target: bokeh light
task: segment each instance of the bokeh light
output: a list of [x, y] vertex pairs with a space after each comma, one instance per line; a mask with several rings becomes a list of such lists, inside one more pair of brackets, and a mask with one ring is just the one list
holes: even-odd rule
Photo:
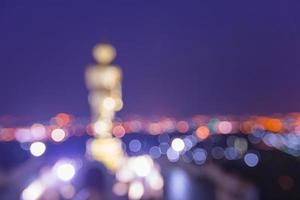
[[131, 183], [130, 183], [129, 187], [128, 196], [130, 200], [137, 200], [141, 199], [144, 193], [144, 188], [143, 184], [139, 181], [135, 181]]
[[135, 152], [139, 152], [141, 149], [142, 145], [140, 141], [136, 139], [134, 139], [130, 141], [129, 146], [130, 151]]
[[149, 154], [152, 158], [157, 159], [161, 157], [161, 151], [159, 147], [155, 146], [154, 146], [150, 148], [149, 153]]
[[169, 144], [167, 143], [160, 143], [159, 146], [160, 150], [162, 154], [166, 154], [168, 149], [169, 149]]
[[164, 185], [164, 181], [161, 175], [156, 171], [158, 170], [151, 170], [153, 171], [149, 174], [150, 175], [146, 177], [146, 180], [148, 184], [151, 188], [152, 189], [157, 191], [162, 190]]
[[254, 167], [258, 164], [259, 160], [259, 156], [258, 158], [257, 154], [253, 153], [247, 153], [244, 157], [244, 162], [245, 162], [247, 166], [252, 167]]
[[46, 150], [46, 145], [42, 142], [35, 142], [31, 144], [30, 147], [30, 152], [33, 156], [38, 157], [42, 155], [43, 155]]
[[127, 184], [120, 182], [118, 182], [114, 184], [113, 187], [113, 192], [118, 196], [124, 196], [126, 195], [128, 191], [128, 187]]
[[189, 124], [185, 121], [179, 121], [176, 125], [176, 127], [177, 131], [181, 133], [185, 133], [188, 132], [189, 128]]
[[129, 158], [129, 165], [130, 169], [135, 172], [137, 176], [142, 177], [146, 177], [151, 171], [153, 164], [153, 163], [152, 159], [148, 156], [137, 156], [139, 157], [135, 157]]
[[220, 123], [219, 121], [218, 128], [219, 132], [223, 134], [227, 134], [231, 132], [232, 130], [232, 124], [228, 121], [221, 121]]
[[45, 138], [46, 136], [46, 129], [44, 125], [36, 123], [37, 124], [33, 124], [30, 129], [32, 137], [36, 140], [41, 140]]
[[53, 169], [55, 174], [56, 174], [57, 178], [58, 178], [63, 181], [70, 181], [74, 176], [76, 171], [74, 166], [71, 162], [67, 161], [58, 161], [55, 165]]
[[65, 139], [66, 135], [66, 134], [65, 130], [58, 128], [56, 129], [54, 129], [51, 133], [51, 137], [53, 141], [57, 142], [61, 142]]
[[118, 125], [114, 127], [113, 130], [113, 134], [115, 137], [122, 138], [125, 134], [126, 132], [123, 126], [122, 125]]
[[222, 159], [224, 156], [224, 149], [221, 147], [217, 147], [219, 146], [215, 147], [214, 147], [211, 152], [212, 157], [215, 159]]
[[198, 127], [196, 131], [196, 133], [197, 137], [201, 140], [206, 140], [204, 139], [208, 138], [209, 134], [209, 129], [205, 126], [200, 126], [202, 127]]
[[168, 149], [166, 155], [167, 153], [167, 157], [170, 162], [175, 162], [179, 160], [179, 156], [180, 156], [178, 151], [176, 151], [172, 148], [170, 148]]
[[193, 158], [196, 164], [200, 165], [204, 163], [205, 163], [205, 162], [207, 158], [207, 154], [206, 150], [205, 150], [201, 148], [196, 148], [193, 152]]
[[185, 145], [184, 141], [180, 138], [177, 138], [173, 139], [173, 140], [171, 144], [171, 146], [175, 151], [180, 152], [184, 150], [185, 146]]
[[67, 185], [62, 185], [60, 188], [60, 194], [61, 194], [63, 198], [68, 199], [72, 199], [76, 193], [76, 190], [74, 186], [70, 184], [65, 184]]
[[278, 183], [282, 189], [286, 191], [291, 190], [294, 186], [294, 180], [292, 179], [293, 178], [287, 175], [281, 175], [283, 176], [279, 176], [278, 181]]
[[45, 188], [43, 186], [39, 181], [35, 181], [28, 186], [28, 187], [23, 190], [21, 198], [23, 199], [21, 200], [38, 200], [39, 198], [42, 194]]

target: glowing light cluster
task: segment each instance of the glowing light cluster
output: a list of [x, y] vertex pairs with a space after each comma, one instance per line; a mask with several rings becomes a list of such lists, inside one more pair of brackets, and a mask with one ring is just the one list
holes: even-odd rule
[[116, 183], [113, 190], [116, 194], [122, 196], [128, 193], [128, 198], [131, 200], [137, 200], [142, 198], [146, 194], [154, 196], [160, 194], [162, 190], [164, 183], [163, 179], [159, 171], [158, 167], [151, 158], [151, 157], [147, 155], [132, 157], [127, 158], [120, 169], [116, 172], [116, 177], [119, 182]]
[[[176, 131], [182, 134], [187, 134], [191, 132], [195, 132], [199, 140], [204, 140], [214, 134], [231, 134], [238, 133], [253, 134], [259, 131], [263, 131], [273, 133], [279, 133], [284, 134], [288, 133], [292, 134], [296, 134], [300, 133], [300, 113], [290, 113], [292, 114], [273, 116], [251, 116], [247, 117], [233, 116], [229, 117], [225, 116], [218, 116], [214, 117], [208, 116], [195, 116], [188, 120], [180, 120], [178, 121], [172, 118], [163, 117], [153, 121], [144, 119], [137, 118], [126, 121], [118, 121], [114, 123], [110, 122], [98, 121], [92, 125], [93, 129], [97, 132], [105, 133], [111, 130], [113, 135], [119, 138], [123, 137], [128, 133], [136, 132], [137, 133], [146, 133], [154, 135], [159, 135], [167, 133], [175, 133]], [[12, 128], [0, 128], [0, 141], [7, 141], [16, 140], [20, 142], [30, 142], [49, 139], [61, 141], [65, 140], [67, 136], [90, 133], [91, 124], [80, 124], [79, 122], [75, 123], [76, 121], [74, 117], [65, 113], [60, 113], [52, 119], [48, 125], [36, 123], [29, 127]]]
[[123, 153], [121, 141], [116, 138], [112, 138], [108, 137], [109, 138], [102, 138], [92, 139], [87, 143], [88, 154], [95, 160], [103, 162], [108, 169], [112, 171], [116, 171], [122, 164], [124, 157], [124, 153]]
[[75, 176], [76, 170], [74, 165], [74, 161], [68, 160], [58, 160], [50, 170], [47, 168], [41, 170], [40, 176], [26, 187], [23, 191], [21, 195], [21, 200], [33, 200], [44, 199], [44, 194], [49, 190], [54, 190], [58, 192], [63, 198], [70, 199], [74, 196], [75, 190], [73, 186], [68, 182]]
[[[162, 136], [179, 133], [183, 136], [192, 134], [194, 137], [183, 137], [184, 145], [184, 149], [191, 148], [194, 144], [196, 138], [196, 142], [206, 141], [209, 137], [218, 134], [224, 134], [245, 133], [251, 143], [256, 144], [262, 142], [269, 147], [278, 149], [294, 156], [300, 156], [300, 141], [299, 137], [300, 133], [300, 113], [293, 113], [285, 115], [269, 116], [250, 116], [242, 118], [237, 116], [233, 117], [220, 116], [216, 117], [204, 116], [197, 116], [193, 117], [189, 120], [183, 120], [177, 121], [174, 119], [165, 117], [154, 121], [136, 118], [125, 121], [117, 120], [113, 125], [112, 123], [106, 128], [102, 128], [106, 126], [99, 126], [99, 130], [107, 130], [112, 128], [112, 134], [118, 138], [122, 138], [128, 133], [135, 132], [152, 134]], [[81, 124], [70, 114], [60, 113], [52, 118], [49, 125], [35, 123], [31, 126], [27, 127], [9, 128], [0, 128], [0, 141], [7, 141], [16, 140], [22, 143], [45, 142], [47, 140], [58, 142], [64, 141], [69, 137], [73, 135], [91, 134], [90, 128], [92, 124]], [[160, 144], [160, 148], [156, 147], [152, 149], [151, 154], [152, 158], [157, 158], [164, 154], [168, 153], [171, 160], [176, 160], [178, 155], [172, 151], [176, 151], [176, 147], [168, 151], [169, 146], [165, 142]], [[224, 148], [224, 156], [227, 158], [235, 158], [236, 156], [244, 153], [246, 149], [243, 140], [235, 143], [234, 149], [228, 149]], [[31, 146], [30, 151], [32, 155], [39, 156], [43, 154], [44, 148], [40, 143]], [[133, 152], [139, 152], [142, 146], [137, 140], [128, 147]], [[216, 150], [214, 152], [216, 157], [220, 157], [222, 153]], [[185, 159], [190, 160], [190, 157], [185, 157]], [[188, 126], [188, 132], [185, 131]]]

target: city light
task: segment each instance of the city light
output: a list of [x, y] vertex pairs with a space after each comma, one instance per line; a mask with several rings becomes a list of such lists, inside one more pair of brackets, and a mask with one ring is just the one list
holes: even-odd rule
[[38, 181], [35, 181], [31, 183], [28, 187], [24, 189], [21, 196], [22, 200], [38, 200], [39, 198], [42, 194], [44, 190], [44, 188], [42, 184]]
[[180, 152], [184, 150], [185, 146], [184, 141], [180, 138], [176, 138], [172, 141], [171, 146], [175, 151]]
[[154, 146], [152, 147], [151, 147], [149, 151], [149, 155], [153, 158], [156, 159], [160, 157], [161, 157], [161, 151], [159, 147], [155, 146]]
[[66, 133], [63, 129], [57, 128], [59, 129], [54, 129], [51, 133], [51, 137], [53, 141], [57, 142], [61, 142], [65, 139], [66, 135]]
[[53, 169], [55, 174], [57, 177], [58, 178], [63, 181], [69, 181], [74, 177], [76, 170], [75, 172], [75, 167], [70, 162], [66, 161], [58, 161], [55, 165]]
[[115, 183], [113, 187], [113, 191], [116, 195], [121, 196], [122, 196], [126, 195], [128, 191], [128, 187], [127, 184], [120, 182], [116, 182], [118, 183]]
[[37, 124], [33, 124], [30, 129], [32, 138], [34, 138], [36, 140], [41, 140], [45, 138], [46, 136], [46, 129], [44, 125], [36, 123]]
[[209, 129], [205, 126], [200, 126], [202, 127], [198, 127], [196, 130], [196, 134], [199, 139], [204, 140], [207, 138], [208, 138], [209, 134]]
[[156, 171], [158, 170], [152, 170], [150, 174], [146, 178], [147, 183], [148, 183], [151, 188], [152, 189], [156, 191], [161, 190], [163, 189], [164, 183], [162, 176]]
[[247, 153], [244, 157], [244, 162], [245, 162], [247, 166], [251, 167], [255, 167], [258, 163], [259, 161], [259, 157], [254, 153]]
[[227, 134], [231, 132], [232, 130], [232, 124], [228, 121], [221, 121], [220, 123], [219, 121], [218, 128], [219, 132], [223, 134]]
[[204, 149], [200, 148], [196, 148], [193, 152], [193, 158], [196, 164], [200, 165], [204, 163], [206, 161], [207, 157], [207, 153]]
[[133, 182], [129, 185], [129, 187], [128, 196], [130, 200], [137, 200], [141, 199], [144, 193], [144, 188], [143, 184], [139, 181], [135, 181]]
[[167, 155], [168, 160], [171, 162], [175, 162], [179, 160], [179, 156], [180, 156], [178, 151], [176, 151], [172, 148], [169, 148], [166, 153]]
[[130, 151], [135, 152], [139, 152], [141, 149], [142, 144], [141, 143], [139, 140], [135, 139], [134, 139], [130, 141], [129, 146]]
[[132, 169], [137, 175], [137, 176], [141, 177], [145, 177], [150, 173], [153, 166], [153, 162], [151, 158], [148, 156], [137, 156], [139, 157], [135, 157], [129, 158], [129, 165], [130, 169]]
[[42, 142], [35, 142], [31, 144], [30, 147], [30, 152], [33, 156], [38, 157], [42, 155], [43, 155], [46, 150], [46, 145]]

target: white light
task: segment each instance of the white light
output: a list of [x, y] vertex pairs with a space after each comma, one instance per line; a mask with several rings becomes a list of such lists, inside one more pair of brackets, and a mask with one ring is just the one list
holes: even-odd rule
[[59, 161], [55, 164], [54, 168], [54, 172], [59, 179], [63, 181], [69, 181], [74, 177], [75, 173], [75, 168], [71, 163], [63, 161]]
[[130, 170], [128, 165], [124, 165], [122, 168], [117, 171], [116, 176], [117, 179], [122, 182], [129, 182], [133, 180], [136, 176], [134, 172], [131, 169]]
[[22, 200], [35, 200], [39, 199], [39, 198], [42, 194], [44, 190], [43, 186], [42, 185], [39, 181], [35, 181], [29, 185], [24, 191], [23, 189], [22, 196]]
[[100, 120], [96, 121], [93, 125], [93, 128], [96, 134], [102, 136], [110, 136], [110, 132], [112, 128], [112, 122], [108, 120]]
[[246, 166], [253, 167], [254, 167], [258, 164], [259, 160], [258, 156], [254, 153], [247, 153], [244, 157], [244, 162], [248, 165]]
[[46, 145], [44, 143], [40, 142], [36, 142], [32, 143], [30, 147], [30, 151], [33, 156], [38, 157], [42, 155], [43, 155], [46, 150]]
[[110, 110], [114, 110], [116, 106], [116, 103], [114, 99], [110, 97], [106, 97], [103, 101], [103, 105], [105, 109]]
[[137, 176], [141, 177], [145, 177], [150, 173], [153, 166], [153, 162], [151, 158], [148, 156], [138, 156], [140, 157], [136, 157], [130, 158], [128, 165], [129, 163], [129, 168], [133, 170], [135, 172]]
[[128, 196], [130, 200], [137, 200], [141, 199], [144, 193], [144, 188], [143, 184], [139, 181], [135, 181], [131, 183], [129, 187]]
[[172, 145], [172, 147], [175, 151], [180, 152], [184, 150], [185, 146], [184, 141], [180, 138], [175, 138], [172, 142], [171, 147]]
[[59, 129], [54, 129], [51, 134], [51, 136], [52, 140], [56, 142], [60, 142], [63, 141], [66, 135], [65, 131], [62, 129], [61, 129], [57, 128]]

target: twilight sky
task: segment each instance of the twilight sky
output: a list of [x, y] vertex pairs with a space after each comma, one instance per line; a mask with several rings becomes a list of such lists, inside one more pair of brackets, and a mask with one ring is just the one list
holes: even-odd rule
[[96, 43], [107, 40], [117, 48], [118, 56], [115, 63], [122, 67], [124, 74], [123, 89], [125, 106], [120, 116], [135, 114], [145, 116], [162, 115], [182, 117], [200, 113], [205, 114], [237, 114], [291, 112], [300, 110], [300, 0], [282, 1], [277, 0], [269, 1], [178, 1], [114, 0], [110, 1], [92, 0], [87, 1], [71, 0], [0, 0], [0, 115], [9, 114], [20, 116], [30, 116], [33, 120], [47, 119], [59, 112], [66, 112], [83, 117], [89, 117], [89, 107], [87, 101], [87, 91], [84, 84], [84, 71], [87, 65], [94, 62], [91, 55], [91, 50]]

